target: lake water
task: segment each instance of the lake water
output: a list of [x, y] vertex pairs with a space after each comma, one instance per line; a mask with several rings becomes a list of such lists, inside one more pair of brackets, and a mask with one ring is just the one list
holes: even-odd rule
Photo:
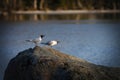
[[[46, 42], [50, 40], [59, 40], [60, 42], [59, 44], [53, 47], [53, 48], [65, 53], [68, 54], [84, 59], [92, 63], [99, 65], [109, 66], [116, 67], [120, 67], [120, 60], [119, 62], [120, 56], [120, 15], [119, 13], [117, 14], [95, 14], [75, 15], [48, 15], [44, 15], [42, 19], [38, 17], [37, 18], [33, 15], [27, 15], [25, 18], [25, 14], [21, 19], [20, 15], [16, 15], [11, 18], [4, 17], [6, 18], [0, 17], [2, 18], [0, 22], [0, 37], [1, 35], [0, 44], [0, 80], [2, 80], [4, 71], [10, 59], [16, 56], [19, 52], [34, 46], [34, 44], [26, 42], [24, 41], [27, 39], [33, 39], [37, 37], [41, 34], [42, 34], [46, 35], [43, 41], [44, 42]], [[44, 45], [39, 45], [42, 46], [46, 46]], [[17, 16], [16, 18], [14, 17]]]

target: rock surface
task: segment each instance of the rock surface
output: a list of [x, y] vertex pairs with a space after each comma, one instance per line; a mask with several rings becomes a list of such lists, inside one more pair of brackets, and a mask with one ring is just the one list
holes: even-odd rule
[[16, 57], [11, 60], [8, 65], [4, 75], [4, 80], [120, 80], [120, 68], [116, 68], [101, 66], [90, 63], [84, 60], [80, 59], [77, 58], [63, 53], [51, 48], [47, 47], [39, 47], [37, 46], [32, 49], [32, 48], [29, 49], [19, 53]]

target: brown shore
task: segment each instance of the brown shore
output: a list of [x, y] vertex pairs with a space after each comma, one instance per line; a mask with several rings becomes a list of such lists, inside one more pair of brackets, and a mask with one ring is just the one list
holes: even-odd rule
[[[77, 14], [90, 13], [94, 13], [92, 14], [97, 13], [120, 13], [120, 10], [60, 10], [54, 11], [50, 10], [42, 11], [36, 10], [38, 11], [12, 11], [9, 13], [14, 14]], [[7, 14], [7, 12], [0, 12], [0, 14]]]

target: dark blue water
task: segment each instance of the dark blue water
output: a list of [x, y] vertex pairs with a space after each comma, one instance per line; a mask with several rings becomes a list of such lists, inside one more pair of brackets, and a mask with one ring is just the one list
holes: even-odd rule
[[[28, 21], [8, 22], [0, 22], [0, 46], [0, 74], [2, 78], [4, 71], [10, 59], [16, 56], [19, 52], [34, 46], [34, 44], [25, 42], [26, 39], [32, 39], [37, 37], [41, 34], [45, 34], [46, 36], [43, 41], [44, 42], [46, 42], [50, 40], [59, 40], [60, 42], [59, 44], [53, 47], [54, 48], [60, 51], [86, 60], [90, 62], [98, 65], [102, 65], [116, 67], [120, 67], [120, 60], [119, 62], [120, 56], [120, 25], [119, 21], [105, 20], [87, 20], [71, 21], [67, 20], [57, 21], [51, 20], [53, 21]], [[41, 45], [39, 46], [43, 46], [45, 45]]]

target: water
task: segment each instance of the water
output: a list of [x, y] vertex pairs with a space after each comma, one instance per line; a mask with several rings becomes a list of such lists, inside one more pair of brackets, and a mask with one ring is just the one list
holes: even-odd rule
[[[72, 20], [56, 20], [56, 19], [40, 21], [42, 20], [35, 21], [33, 20], [21, 21], [1, 21], [0, 24], [0, 37], [1, 35], [0, 44], [0, 73], [0, 79], [2, 79], [4, 71], [10, 59], [14, 57], [18, 54], [18, 52], [22, 51], [31, 47], [33, 48], [34, 46], [34, 44], [25, 42], [26, 39], [33, 39], [37, 37], [41, 34], [45, 34], [46, 36], [43, 41], [44, 42], [46, 42], [50, 40], [59, 40], [60, 42], [58, 45], [53, 47], [54, 48], [60, 51], [86, 60], [92, 63], [99, 65], [109, 66], [116, 67], [120, 67], [120, 60], [119, 62], [120, 56], [120, 26], [120, 20], [119, 15], [117, 18], [111, 19], [105, 18], [107, 19], [92, 19]], [[41, 45], [39, 46], [43, 46], [45, 45]]]

